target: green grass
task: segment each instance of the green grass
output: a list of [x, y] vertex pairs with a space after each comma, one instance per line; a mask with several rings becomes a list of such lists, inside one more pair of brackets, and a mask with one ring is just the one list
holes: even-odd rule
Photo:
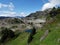
[[29, 44], [32, 45], [39, 45], [40, 41], [40, 38], [43, 34], [45, 32], [41, 30], [37, 30], [37, 33], [35, 34], [33, 39], [31, 43]]
[[[58, 17], [58, 15], [55, 17], [56, 19], [54, 22], [46, 24], [43, 28], [36, 33], [31, 43], [29, 44], [32, 45], [60, 45], [60, 42], [58, 42], [58, 39], [60, 39], [60, 24], [59, 26], [60, 22], [60, 14]], [[40, 42], [40, 37], [44, 34], [45, 30], [50, 30], [52, 32], [49, 32], [48, 36], [43, 40]]]
[[21, 34], [15, 39], [11, 40], [4, 44], [7, 45], [27, 45], [27, 41], [28, 37], [29, 34], [27, 33], [23, 33]]
[[41, 45], [59, 45], [58, 39], [60, 39], [60, 27], [56, 28], [58, 29], [54, 28], [53, 31], [51, 31], [48, 35], [40, 44]]

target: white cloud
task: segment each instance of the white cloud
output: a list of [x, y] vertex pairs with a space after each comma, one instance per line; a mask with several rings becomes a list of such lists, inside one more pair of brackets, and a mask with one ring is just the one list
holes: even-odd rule
[[12, 2], [9, 3], [11, 4], [6, 4], [0, 3], [0, 9], [8, 8], [7, 9], [7, 11], [5, 10], [2, 11], [0, 10], [0, 16], [8, 16], [12, 17], [17, 15], [18, 14], [14, 11], [12, 10], [14, 10], [14, 6]]
[[60, 4], [60, 0], [48, 0], [49, 2], [55, 4], [53, 5], [57, 5]]
[[2, 5], [0, 2], [0, 7], [1, 9]]
[[11, 1], [9, 5], [8, 5], [10, 10], [14, 10], [14, 6], [12, 2]]
[[8, 11], [0, 11], [0, 16], [8, 16], [12, 17], [16, 15], [16, 12]]
[[56, 5], [49, 3], [47, 3], [43, 5], [42, 10], [42, 11], [49, 8], [52, 8]]
[[42, 11], [46, 9], [56, 7], [54, 6], [60, 5], [60, 0], [48, 0], [49, 2], [44, 4], [42, 8]]
[[20, 16], [23, 17], [27, 16], [23, 11], [22, 13], [21, 11]]
[[17, 16], [23, 17], [28, 16], [24, 13], [26, 12], [23, 12], [19, 13], [14, 11], [14, 7], [15, 8], [13, 3], [11, 1], [10, 4], [6, 4], [0, 3], [0, 9], [7, 8], [8, 11], [7, 12], [6, 10], [0, 11], [0, 16], [8, 16], [12, 17]]
[[14, 10], [14, 6], [12, 2], [9, 3], [11, 4], [6, 4], [0, 3], [0, 8], [5, 7], [3, 8], [8, 8], [10, 10]]
[[6, 16], [4, 17], [10, 16], [11, 17], [18, 16], [23, 17], [27, 16], [24, 12], [18, 13], [17, 13], [13, 11], [0, 11], [0, 16]]

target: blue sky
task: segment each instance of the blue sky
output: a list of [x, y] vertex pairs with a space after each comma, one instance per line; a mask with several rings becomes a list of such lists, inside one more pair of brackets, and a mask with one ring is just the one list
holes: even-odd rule
[[[44, 10], [49, 7], [49, 8], [53, 8], [52, 7], [56, 5], [52, 4], [52, 3], [55, 3], [54, 0], [49, 1], [51, 0], [0, 0], [0, 16], [25, 16], [30, 14], [30, 13], [42, 10]], [[59, 1], [60, 0], [57, 1], [60, 5]], [[50, 5], [51, 4], [51, 7], [48, 5]], [[52, 1], [53, 2], [51, 2], [51, 1]]]

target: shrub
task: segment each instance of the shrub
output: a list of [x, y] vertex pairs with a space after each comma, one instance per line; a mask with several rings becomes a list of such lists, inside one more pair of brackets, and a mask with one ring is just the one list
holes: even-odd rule
[[32, 41], [33, 37], [30, 33], [30, 36], [28, 38], [28, 44]]
[[34, 34], [35, 36], [36, 31], [35, 27], [33, 27], [32, 32], [31, 32], [29, 37], [28, 38], [28, 44], [32, 41]]
[[13, 38], [15, 35], [13, 31], [12, 30], [8, 30], [8, 36], [9, 38]]
[[13, 31], [7, 28], [6, 28], [2, 30], [1, 33], [2, 35], [1, 40], [2, 44], [7, 38], [13, 38], [15, 35]]
[[1, 41], [2, 44], [7, 38], [7, 34], [6, 34], [4, 35], [3, 35], [0, 41]]
[[36, 32], [36, 30], [34, 26], [31, 33], [32, 35], [33, 36]]

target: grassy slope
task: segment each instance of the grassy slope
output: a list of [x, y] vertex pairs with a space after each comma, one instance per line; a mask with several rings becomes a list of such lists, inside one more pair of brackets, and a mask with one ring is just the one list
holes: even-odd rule
[[29, 44], [32, 45], [39, 45], [40, 43], [40, 38], [43, 34], [45, 31], [39, 30], [38, 30], [36, 34], [35, 34], [33, 39], [31, 43]]
[[[56, 16], [56, 18], [55, 22], [49, 24], [48, 22], [47, 26], [46, 24], [44, 28], [43, 26], [43, 29], [37, 32], [36, 36], [35, 34], [33, 41], [29, 44], [32, 45], [60, 45], [60, 42], [58, 42], [58, 39], [60, 39], [60, 15], [58, 16]], [[39, 41], [41, 36], [42, 34], [43, 36], [43, 32], [47, 29], [52, 31], [50, 32], [49, 32], [48, 36], [42, 41], [41, 42]]]
[[[49, 24], [49, 23], [46, 25], [41, 29], [37, 30], [37, 33], [35, 34], [33, 39], [31, 43], [29, 44], [32, 45], [60, 45], [60, 42], [58, 42], [58, 39], [60, 39], [60, 16], [57, 16], [55, 22]], [[12, 40], [6, 43], [6, 45], [27, 45], [28, 33], [21, 33], [23, 34], [19, 34], [21, 35], [14, 40]], [[46, 29], [47, 31], [47, 29], [51, 31], [52, 32], [49, 32], [48, 36], [43, 40], [40, 42], [40, 38], [44, 33]]]
[[29, 34], [27, 33], [23, 33], [19, 35], [15, 40], [11, 40], [4, 44], [7, 45], [27, 45], [27, 41], [28, 37]]

